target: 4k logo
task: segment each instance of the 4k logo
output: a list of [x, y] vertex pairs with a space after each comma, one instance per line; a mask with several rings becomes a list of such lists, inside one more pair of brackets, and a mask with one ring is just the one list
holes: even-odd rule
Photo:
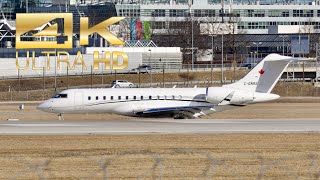
[[[72, 13], [32, 13], [30, 14], [17, 14], [16, 23], [16, 49], [52, 48], [53, 49], [68, 49], [72, 48], [73, 30], [73, 24]], [[107, 27], [124, 19], [124, 17], [113, 17], [106, 20], [90, 28], [89, 27], [89, 21], [87, 17], [81, 17], [80, 20], [80, 45], [88, 45], [88, 37], [90, 34], [97, 33], [103, 37], [107, 41], [114, 45], [124, 45], [124, 42], [115, 36], [109, 31], [108, 32]], [[64, 39], [64, 43], [59, 43], [56, 41], [33, 41], [21, 40], [27, 34], [31, 34], [36, 37], [55, 37], [58, 39], [59, 37]], [[58, 24], [54, 24], [46, 28], [39, 32], [34, 34], [31, 32], [36, 30], [38, 28], [44, 26], [49, 22], [57, 19], [63, 19], [63, 24], [64, 30], [63, 34], [58, 32]]]

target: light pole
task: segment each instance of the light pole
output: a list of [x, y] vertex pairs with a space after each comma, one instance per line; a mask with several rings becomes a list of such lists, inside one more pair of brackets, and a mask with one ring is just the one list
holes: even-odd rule
[[[102, 78], [101, 76], [102, 80], [101, 78], [102, 86], [104, 83], [104, 73], [103, 69], [106, 68], [106, 64], [104, 68], [102, 65]], [[105, 52], [104, 54], [105, 51], [102, 51], [103, 56], [105, 56]], [[83, 69], [83, 65], [82, 63], [82, 67]]]
[[222, 31], [221, 46], [221, 59], [222, 57], [221, 62], [221, 84], [223, 84], [224, 80], [223, 82], [224, 74], [223, 70], [224, 66], [224, 56], [223, 58], [224, 54], [223, 50], [224, 48], [224, 37], [223, 39], [224, 32]]
[[[150, 69], [150, 79], [151, 83], [150, 81], [150, 87], [152, 87], [152, 81], [153, 83], [152, 76], [152, 69]], [[151, 63], [151, 49], [147, 50], [149, 51], [149, 66]]]
[[57, 49], [55, 49], [55, 60], [54, 65], [55, 63], [54, 69], [55, 67], [54, 72], [54, 88], [56, 93], [57, 91]]
[[254, 42], [252, 43], [257, 46], [256, 56], [258, 60], [258, 46], [262, 44], [262, 42], [256, 42], [258, 43]]
[[214, 37], [217, 36], [212, 34], [211, 37], [211, 46], [212, 44], [211, 51], [212, 58], [211, 61], [211, 86], [213, 83], [213, 67], [214, 53], [213, 54], [214, 50]]
[[250, 59], [250, 70], [252, 68], [253, 56], [253, 52], [250, 52], [250, 56], [251, 54]]
[[255, 66], [257, 57], [257, 50], [256, 52], [255, 50], [254, 55], [253, 68]]
[[243, 63], [248, 63], [248, 60], [250, 60], [250, 56], [249, 49], [252, 47], [250, 46], [246, 46], [246, 56], [247, 58], [245, 62]]
[[301, 57], [301, 32], [300, 23], [301, 25], [300, 19], [301, 13], [300, 12], [300, 8], [298, 8], [299, 23], [299, 57]]
[[[162, 80], [163, 84], [163, 88], [165, 88], [165, 76], [164, 78], [165, 74], [165, 68], [164, 67], [165, 65], [163, 61], [163, 68], [162, 72], [163, 72]], [[159, 60], [160, 64], [161, 62], [161, 57]]]
[[26, 0], [26, 13], [28, 13], [28, 0]]
[[286, 45], [286, 52], [288, 56], [289, 52], [291, 54], [290, 50], [291, 52], [291, 44], [289, 43], [284, 44]]
[[282, 50], [282, 55], [284, 55], [285, 50], [284, 49], [285, 45], [284, 40], [285, 37], [288, 37], [288, 35], [281, 35], [278, 37], [282, 37], [282, 41], [283, 39], [282, 44], [283, 42], [282, 47], [283, 45]]
[[189, 11], [191, 23], [191, 37], [192, 35], [191, 40], [192, 46], [191, 50], [192, 54], [192, 63], [191, 67], [193, 71], [194, 65], [194, 27], [193, 29], [194, 24], [193, 23], [192, 11], [191, 7], [192, 5], [191, 3], [187, 6], [189, 6]]
[[141, 70], [140, 72], [141, 68], [141, 65], [139, 63], [139, 65], [138, 68], [139, 66], [138, 71], [139, 69], [138, 74], [139, 72], [138, 76], [139, 84], [139, 88], [141, 88]]
[[211, 47], [212, 52], [210, 53], [212, 53], [211, 66], [211, 86], [213, 82], [213, 57], [214, 59], [213, 50], [214, 47], [213, 42], [214, 38], [212, 37], [214, 37], [212, 34], [211, 41], [212, 49]]
[[318, 83], [318, 59], [319, 53], [318, 55], [319, 47], [319, 43], [316, 43], [316, 77], [315, 75], [316, 79], [316, 83]]
[[[223, 47], [224, 47], [223, 43], [224, 39], [223, 41], [223, 36], [224, 32], [222, 28], [220, 28], [222, 35], [221, 46], [222, 44], [221, 49], [222, 49], [221, 54], [221, 59], [222, 57], [221, 61], [222, 59], [221, 66], [221, 84], [223, 84], [223, 75], [224, 77], [223, 72]], [[222, 17], [221, 21], [223, 25], [224, 21], [224, 0], [222, 0], [221, 3], [222, 8], [221, 9]]]

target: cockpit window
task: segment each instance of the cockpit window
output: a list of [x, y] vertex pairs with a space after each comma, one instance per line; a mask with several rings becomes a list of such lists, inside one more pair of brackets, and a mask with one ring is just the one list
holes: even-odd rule
[[52, 97], [53, 98], [67, 98], [67, 94], [57, 94]]

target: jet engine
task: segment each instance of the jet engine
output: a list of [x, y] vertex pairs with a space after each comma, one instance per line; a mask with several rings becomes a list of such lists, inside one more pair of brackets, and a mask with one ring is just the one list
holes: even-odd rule
[[211, 103], [214, 104], [218, 104], [222, 102], [227, 96], [232, 93], [232, 90], [221, 87], [211, 87], [207, 88], [206, 96], [206, 100]]
[[254, 97], [253, 98], [253, 93], [246, 92], [242, 91], [237, 91], [239, 90], [235, 91], [230, 100], [230, 104], [237, 105], [243, 105], [253, 101]]
[[240, 105], [244, 105], [253, 101], [254, 98], [253, 93], [251, 93], [239, 90], [229, 89], [221, 87], [209, 87], [211, 88], [207, 88], [206, 96], [206, 100], [211, 103], [216, 104], [218, 104], [224, 101], [225, 101], [226, 104]]

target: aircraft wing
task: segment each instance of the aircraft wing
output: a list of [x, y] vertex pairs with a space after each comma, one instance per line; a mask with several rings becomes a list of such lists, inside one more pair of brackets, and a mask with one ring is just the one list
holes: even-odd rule
[[154, 108], [148, 109], [141, 112], [139, 114], [149, 115], [154, 114], [171, 114], [175, 116], [173, 117], [180, 118], [186, 117], [191, 118], [197, 118], [204, 115], [209, 114], [209, 111], [213, 111], [211, 113], [215, 111], [212, 105], [208, 106], [188, 106], [172, 107]]

